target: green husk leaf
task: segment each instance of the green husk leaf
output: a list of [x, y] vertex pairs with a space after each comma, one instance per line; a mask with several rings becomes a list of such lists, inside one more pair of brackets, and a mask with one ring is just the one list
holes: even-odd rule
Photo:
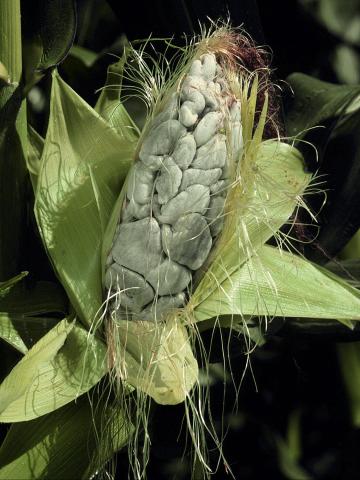
[[32, 185], [34, 191], [36, 191], [37, 181], [40, 169], [41, 163], [41, 158], [44, 145], [44, 139], [38, 134], [34, 128], [33, 129], [29, 123], [28, 128], [27, 153], [26, 158], [27, 167], [29, 172]]
[[105, 346], [100, 340], [90, 336], [87, 331], [74, 322], [64, 319], [34, 345], [13, 369], [0, 386], [0, 422], [16, 422], [29, 420], [53, 411], [70, 402], [91, 388], [106, 373]]
[[198, 366], [193, 354], [186, 329], [177, 319], [170, 318], [164, 323], [159, 324], [144, 321], [130, 322], [121, 319], [116, 324], [118, 339], [118, 368], [123, 380], [151, 396], [157, 403], [169, 405], [182, 402], [190, 391], [198, 377]]
[[117, 62], [109, 66], [107, 72], [107, 79], [96, 104], [95, 109], [110, 125], [122, 135], [130, 135], [133, 141], [137, 140], [140, 134], [140, 133], [136, 125], [131, 118], [126, 109], [120, 100], [122, 85], [122, 79], [124, 68], [126, 61], [126, 49], [122, 58]]
[[270, 246], [264, 245], [253, 257], [219, 286], [217, 290], [195, 309], [195, 319], [200, 320], [227, 314], [275, 317], [287, 317], [336, 319], [350, 326], [349, 320], [360, 320], [360, 292], [333, 274], [328, 273], [303, 258]]
[[253, 184], [240, 200], [240, 204], [235, 205], [229, 215], [236, 216], [237, 227], [225, 244], [220, 242], [221, 248], [215, 251], [213, 262], [192, 296], [191, 303], [193, 308], [204, 300], [227, 278], [234, 272], [248, 259], [271, 237], [276, 234], [279, 229], [291, 216], [311, 178], [309, 174], [305, 173], [302, 156], [298, 150], [290, 145], [274, 140], [270, 140], [261, 143], [255, 152], [251, 169], [255, 176]]
[[55, 269], [80, 319], [88, 325], [92, 323], [102, 304], [101, 249], [103, 232], [133, 157], [136, 143], [134, 142], [132, 133], [125, 129], [122, 136], [117, 133], [54, 72], [51, 97], [50, 120], [44, 147], [35, 200], [35, 212], [42, 238]]
[[2, 383], [0, 387], [0, 418], [2, 418], [7, 409], [20, 398], [23, 397], [34, 382], [35, 377], [38, 373], [39, 367], [43, 364], [49, 363], [55, 356], [58, 351], [63, 345], [68, 334], [72, 327], [72, 325], [65, 321], [64, 323], [52, 331], [39, 342], [33, 348], [13, 369], [9, 375]]
[[22, 339], [15, 326], [12, 318], [11, 318], [5, 313], [0, 313], [0, 337], [10, 345], [24, 355], [27, 351], [27, 347]]
[[[6, 332], [6, 324], [11, 321], [12, 329], [12, 339], [16, 340], [20, 335], [21, 343], [20, 341], [15, 345], [11, 345], [22, 353], [26, 353], [32, 346], [61, 321], [60, 318], [48, 316], [27, 316], [23, 314], [14, 314], [0, 313], [0, 318], [5, 318], [5, 323], [0, 327], [0, 331]], [[21, 351], [17, 346], [21, 346]]]
[[99, 433], [102, 427], [102, 421], [106, 418], [108, 423], [107, 428], [111, 433], [110, 443], [106, 445], [100, 466], [107, 460], [111, 459], [112, 454], [124, 446], [131, 431], [131, 424], [124, 412], [118, 406], [115, 412], [101, 402], [93, 408], [88, 398], [84, 396], [78, 401], [65, 406], [54, 412], [40, 418], [27, 422], [22, 422], [12, 425], [0, 449], [0, 480], [29, 480], [51, 478], [51, 479], [90, 478], [95, 472], [95, 462], [91, 468], [91, 461], [97, 453], [99, 446]]

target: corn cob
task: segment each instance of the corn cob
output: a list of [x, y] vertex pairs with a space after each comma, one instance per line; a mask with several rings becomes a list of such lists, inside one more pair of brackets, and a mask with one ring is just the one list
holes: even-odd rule
[[225, 198], [231, 175], [231, 159], [239, 159], [242, 148], [241, 105], [231, 93], [224, 71], [218, 62], [214, 53], [204, 53], [191, 62], [190, 67], [166, 102], [161, 112], [156, 115], [141, 145], [138, 156], [129, 173], [126, 185], [126, 194], [112, 247], [107, 260], [105, 286], [109, 292], [119, 292], [118, 316], [138, 320], [163, 320], [168, 312], [184, 305], [191, 289], [193, 277], [205, 264], [213, 245], [221, 231], [223, 223]]

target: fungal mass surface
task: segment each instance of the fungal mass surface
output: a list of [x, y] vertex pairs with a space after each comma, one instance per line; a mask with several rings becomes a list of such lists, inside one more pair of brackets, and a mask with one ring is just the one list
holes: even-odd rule
[[105, 275], [105, 288], [118, 298], [117, 314], [119, 318], [135, 320], [162, 320], [170, 310], [184, 305], [191, 289], [193, 276], [205, 264], [214, 243], [222, 228], [226, 193], [230, 180], [230, 164], [239, 158], [242, 150], [242, 137], [240, 104], [231, 93], [223, 71], [213, 53], [205, 53], [192, 62], [177, 91], [171, 94], [160, 113], [156, 115], [148, 132], [141, 145], [138, 157], [130, 170], [126, 184], [126, 195], [110, 253], [108, 257]]

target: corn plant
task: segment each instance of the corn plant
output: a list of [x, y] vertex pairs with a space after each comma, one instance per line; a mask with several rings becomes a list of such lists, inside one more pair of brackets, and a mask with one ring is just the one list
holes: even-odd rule
[[[50, 113], [45, 139], [26, 120], [26, 89], [38, 79], [33, 75], [26, 86], [21, 82], [20, 2], [7, 0], [1, 8], [3, 25], [11, 32], [9, 43], [1, 45], [2, 78], [1, 97], [1, 167], [4, 179], [11, 176], [17, 186], [31, 180], [36, 227], [58, 282], [39, 282], [30, 290], [25, 281], [32, 273], [16, 271], [17, 265], [7, 265], [8, 256], [17, 257], [18, 246], [7, 238], [18, 238], [24, 204], [23, 191], [4, 192], [3, 214], [18, 221], [11, 231], [3, 230], [0, 336], [22, 356], [11, 365], [0, 386], [0, 421], [11, 424], [0, 451], [0, 478], [90, 478], [104, 470], [116, 451], [128, 447], [132, 478], [145, 478], [150, 447], [149, 416], [153, 404], [170, 405], [184, 403], [185, 423], [193, 452], [193, 473], [211, 474], [206, 441], [208, 434], [216, 444], [221, 462], [231, 471], [222, 452], [222, 438], [205, 418], [209, 393], [200, 380], [198, 360], [207, 374], [210, 354], [201, 338], [203, 330], [228, 330], [244, 338], [244, 354], [250, 363], [252, 350], [264, 344], [267, 329], [276, 318], [333, 320], [351, 328], [360, 317], [360, 297], [357, 289], [335, 274], [304, 259], [294, 238], [299, 210], [314, 216], [306, 201], [322, 188], [321, 180], [305, 171], [300, 132], [286, 139], [275, 108], [277, 99], [265, 55], [246, 34], [224, 22], [214, 23], [200, 35], [188, 41], [186, 48], [177, 48], [169, 42], [165, 57], [148, 55], [149, 42], [126, 46], [122, 57], [108, 69], [107, 80], [93, 108], [62, 79], [56, 68], [66, 48], [54, 62], [38, 62], [34, 71], [40, 76], [51, 69]], [[146, 122], [141, 132], [125, 108], [125, 96], [140, 96], [147, 106]], [[249, 54], [258, 61], [249, 64]], [[11, 151], [12, 164], [6, 154]]]

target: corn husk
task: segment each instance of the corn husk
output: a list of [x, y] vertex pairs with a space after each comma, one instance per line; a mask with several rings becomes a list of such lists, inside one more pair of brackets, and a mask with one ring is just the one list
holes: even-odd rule
[[64, 319], [37, 342], [16, 365], [0, 385], [0, 422], [17, 422], [29, 420], [53, 411], [75, 399], [93, 386], [103, 377], [107, 370], [106, 351], [104, 344], [99, 340], [89, 337], [88, 332], [73, 321]]
[[343, 322], [351, 328], [351, 320], [360, 320], [360, 295], [358, 290], [348, 285], [339, 278], [328, 273], [300, 257], [270, 246], [264, 245], [258, 250], [249, 263], [246, 263], [222, 283], [221, 287], [208, 296], [195, 310], [195, 317], [199, 320], [203, 320], [221, 315], [240, 315], [252, 317], [290, 317], [328, 319], [333, 318]]

